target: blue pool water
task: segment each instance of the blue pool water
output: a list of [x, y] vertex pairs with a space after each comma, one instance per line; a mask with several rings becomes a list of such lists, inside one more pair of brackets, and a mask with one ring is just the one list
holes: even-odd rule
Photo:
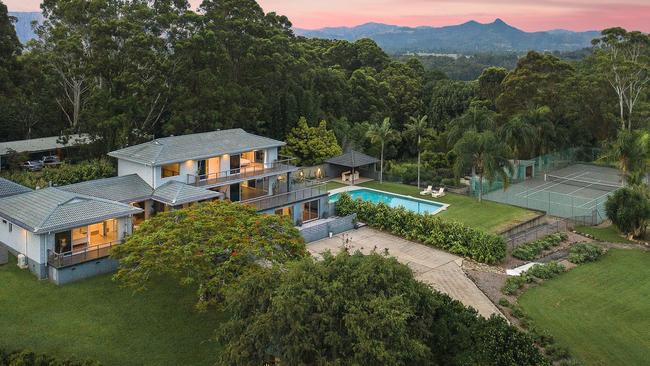
[[[441, 210], [444, 206], [444, 205], [433, 202], [400, 196], [385, 192], [366, 189], [360, 189], [348, 192], [347, 193], [354, 199], [360, 199], [364, 201], [368, 201], [374, 203], [384, 203], [391, 207], [395, 208], [400, 206], [417, 213], [425, 214], [434, 214]], [[337, 193], [329, 197], [330, 202], [336, 202], [341, 194]]]

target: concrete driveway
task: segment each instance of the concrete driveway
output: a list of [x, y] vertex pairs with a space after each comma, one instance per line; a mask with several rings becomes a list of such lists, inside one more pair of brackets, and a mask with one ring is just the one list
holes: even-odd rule
[[320, 240], [307, 245], [308, 250], [316, 257], [328, 250], [335, 253], [341, 250], [346, 236], [350, 241], [349, 247], [352, 252], [359, 250], [366, 255], [375, 249], [382, 254], [386, 248], [389, 254], [410, 267], [414, 273], [415, 278], [446, 294], [468, 306], [475, 308], [482, 316], [487, 317], [493, 314], [502, 315], [498, 309], [487, 297], [465, 274], [461, 267], [463, 258], [413, 242], [367, 227], [357, 229], [329, 238]]

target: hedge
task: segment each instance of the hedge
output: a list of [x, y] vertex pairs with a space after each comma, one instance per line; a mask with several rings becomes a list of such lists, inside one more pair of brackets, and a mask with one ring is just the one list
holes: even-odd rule
[[426, 245], [445, 250], [451, 253], [467, 257], [482, 263], [494, 264], [504, 259], [506, 255], [506, 243], [502, 237], [484, 232], [453, 221], [443, 220], [436, 216], [418, 214], [401, 207], [397, 208], [392, 208], [383, 203], [376, 204], [358, 199], [353, 201], [350, 195], [343, 193], [336, 204], [337, 214], [343, 216], [356, 213], [359, 220], [373, 227], [391, 232], [393, 234], [409, 240], [416, 240]]
[[101, 366], [100, 362], [87, 360], [85, 361], [78, 361], [66, 359], [57, 359], [44, 354], [39, 354], [29, 351], [15, 351], [11, 352], [1, 349], [0, 350], [0, 366]]

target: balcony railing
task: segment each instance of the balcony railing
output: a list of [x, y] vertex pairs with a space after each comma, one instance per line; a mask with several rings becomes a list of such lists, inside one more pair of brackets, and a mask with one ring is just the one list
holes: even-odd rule
[[48, 264], [53, 267], [57, 268], [61, 268], [78, 264], [90, 261], [109, 256], [111, 249], [116, 246], [122, 243], [120, 240], [112, 242], [90, 246], [81, 250], [77, 250], [61, 253], [56, 253], [50, 250], [48, 252]]
[[242, 201], [241, 203], [253, 206], [260, 211], [285, 206], [290, 204], [317, 197], [327, 194], [326, 184], [320, 183], [313, 186], [299, 189], [285, 193], [270, 196], [266, 196], [245, 201]]
[[187, 183], [197, 186], [211, 186], [238, 180], [244, 180], [258, 176], [278, 172], [290, 171], [298, 168], [289, 163], [294, 159], [287, 159], [270, 163], [253, 163], [249, 166], [203, 175], [199, 175], [187, 174]]

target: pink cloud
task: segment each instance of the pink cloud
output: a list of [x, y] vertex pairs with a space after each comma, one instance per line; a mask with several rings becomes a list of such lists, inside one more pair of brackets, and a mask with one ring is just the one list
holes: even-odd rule
[[[349, 26], [369, 22], [380, 22], [410, 26], [424, 25], [437, 26], [457, 24], [470, 20], [490, 22], [496, 18], [500, 18], [512, 25], [524, 30], [533, 31], [561, 28], [575, 30], [593, 30], [616, 26], [650, 32], [650, 0], [257, 0], [267, 12], [273, 11], [288, 16], [295, 26], [305, 28], [318, 28], [326, 26]], [[40, 0], [3, 0], [11, 11], [39, 11]], [[189, 0], [196, 9], [202, 0]]]

